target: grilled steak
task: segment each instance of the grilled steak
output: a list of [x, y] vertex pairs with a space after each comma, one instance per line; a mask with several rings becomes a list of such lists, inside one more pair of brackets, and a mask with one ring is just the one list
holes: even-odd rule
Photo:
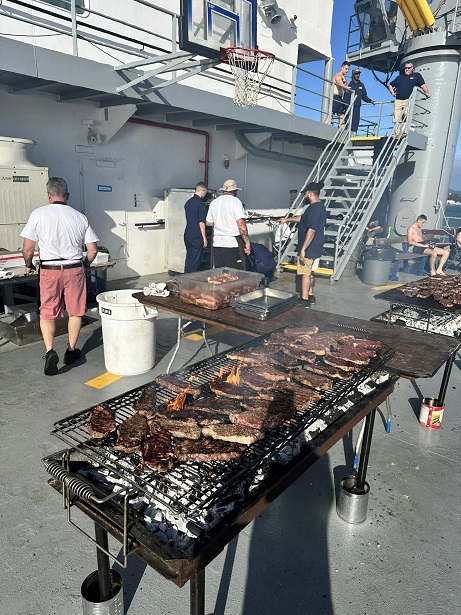
[[325, 391], [333, 389], [333, 380], [329, 377], [317, 374], [311, 373], [303, 369], [297, 369], [292, 372], [293, 379], [297, 382], [304, 385], [316, 390]]
[[375, 341], [355, 338], [353, 341], [348, 343], [348, 345], [362, 349], [374, 350], [378, 350], [382, 347], [382, 343], [379, 341]]
[[[239, 378], [240, 382], [240, 385], [249, 387], [255, 390], [260, 392], [269, 390], [272, 388], [276, 387], [277, 383], [264, 377], [257, 374], [252, 370], [247, 370], [241, 369]], [[283, 382], [284, 379], [279, 379], [279, 382]]]
[[229, 443], [217, 440], [203, 440], [199, 441], [187, 440], [176, 442], [174, 452], [179, 461], [186, 461], [205, 462], [219, 460], [228, 460], [240, 457], [246, 449], [246, 446], [234, 443]]
[[169, 432], [157, 425], [150, 425], [150, 434], [145, 441], [142, 447], [142, 456], [144, 463], [151, 468], [160, 472], [166, 472], [172, 468], [174, 460], [171, 439]]
[[289, 357], [297, 361], [312, 362], [316, 361], [316, 356], [325, 354], [326, 350], [324, 345], [320, 345], [313, 343], [309, 349], [301, 347], [286, 346], [280, 351]]
[[254, 366], [252, 370], [255, 375], [260, 376], [270, 381], [275, 382], [282, 380], [287, 380], [289, 377], [289, 373], [275, 366], [267, 365], [261, 365], [259, 366]]
[[275, 357], [266, 351], [268, 350], [264, 347], [257, 347], [243, 351], [230, 351], [225, 355], [230, 359], [237, 360], [245, 364], [265, 364], [276, 363]]
[[353, 347], [344, 347], [339, 350], [331, 354], [337, 357], [344, 359], [352, 363], [359, 365], [366, 365], [369, 363], [371, 356], [375, 355], [374, 351], [360, 350]]
[[292, 416], [295, 409], [292, 399], [283, 392], [279, 392], [275, 399], [270, 400], [262, 399], [262, 398], [247, 400], [242, 400], [241, 405], [247, 410], [267, 413], [282, 414], [285, 418]]
[[156, 389], [153, 385], [149, 385], [144, 388], [141, 393], [139, 398], [133, 403], [132, 407], [133, 411], [144, 416], [148, 417], [152, 416], [155, 412], [156, 400]]
[[228, 424], [223, 424], [219, 425], [215, 425], [203, 427], [202, 431], [203, 435], [219, 440], [249, 445], [262, 438], [263, 434], [262, 432], [247, 426]]
[[173, 376], [166, 374], [157, 376], [154, 380], [154, 382], [163, 387], [174, 393], [178, 394], [186, 392], [190, 395], [195, 399], [201, 395], [201, 390], [200, 386], [191, 384], [190, 382], [185, 382]]
[[341, 368], [343, 370], [350, 372], [354, 372], [359, 369], [359, 365], [357, 364], [337, 356], [334, 354], [325, 355], [323, 359], [325, 363], [332, 366]]
[[148, 427], [146, 417], [139, 414], [134, 414], [134, 415], [120, 424], [117, 430], [117, 441], [114, 447], [116, 449], [128, 453], [139, 451], [146, 438]]
[[285, 418], [284, 414], [280, 413], [272, 413], [262, 410], [249, 410], [247, 411], [235, 414], [230, 414], [230, 418], [231, 422], [237, 425], [241, 425], [251, 427], [258, 430], [273, 429], [279, 427], [283, 422]]
[[201, 430], [196, 421], [190, 417], [186, 419], [180, 420], [176, 418], [170, 418], [160, 414], [156, 414], [148, 420], [150, 430], [158, 426], [169, 432], [171, 435], [177, 438], [193, 439], [195, 440], [200, 438], [201, 434]]
[[310, 372], [326, 376], [332, 378], [344, 380], [349, 380], [353, 378], [353, 374], [342, 369], [341, 368], [323, 364], [305, 364], [302, 369], [306, 370]]
[[228, 397], [234, 399], [241, 399], [250, 398], [255, 396], [255, 391], [251, 388], [240, 385], [237, 385], [225, 382], [221, 380], [217, 379], [209, 383], [210, 390], [214, 393], [219, 396]]
[[239, 405], [238, 400], [222, 398], [209, 397], [207, 398], [201, 398], [193, 401], [185, 407], [185, 411], [190, 411], [192, 416], [196, 417], [196, 412], [207, 413], [211, 415], [219, 414], [227, 416], [230, 412], [234, 412], [238, 411]]
[[319, 393], [311, 389], [293, 382], [287, 382], [278, 390], [279, 396], [283, 394], [288, 401], [292, 404], [294, 409], [299, 410], [304, 410], [312, 403], [318, 401], [321, 397]]
[[116, 430], [115, 414], [115, 410], [111, 408], [106, 404], [99, 404], [91, 411], [87, 425], [87, 432], [94, 438], [103, 438]]
[[275, 362], [285, 368], [289, 368], [298, 365], [300, 361], [297, 356], [290, 356], [281, 351], [270, 355], [274, 358]]

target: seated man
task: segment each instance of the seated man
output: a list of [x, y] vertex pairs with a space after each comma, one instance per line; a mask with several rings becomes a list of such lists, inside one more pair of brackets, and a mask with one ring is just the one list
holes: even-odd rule
[[[435, 244], [423, 240], [422, 229], [427, 220], [427, 216], [422, 213], [408, 229], [407, 234], [407, 239], [409, 246], [412, 246], [412, 252], [419, 254], [424, 254], [429, 256], [430, 276], [439, 275], [443, 276], [447, 275], [443, 272], [443, 268], [448, 258], [449, 254], [449, 250], [435, 246]], [[436, 262], [438, 256], [440, 259], [436, 269]]]

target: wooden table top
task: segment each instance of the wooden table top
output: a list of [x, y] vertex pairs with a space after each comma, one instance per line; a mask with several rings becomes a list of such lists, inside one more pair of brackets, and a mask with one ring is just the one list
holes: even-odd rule
[[395, 349], [395, 355], [385, 366], [401, 375], [417, 378], [431, 378], [447, 360], [461, 345], [461, 340], [454, 338], [414, 330], [400, 326], [368, 321], [315, 310], [308, 310], [298, 306], [265, 321], [254, 319], [237, 314], [230, 306], [219, 310], [209, 310], [182, 302], [177, 296], [161, 297], [144, 296], [142, 292], [132, 294], [143, 304], [183, 316], [187, 318], [219, 326], [255, 337], [269, 333], [283, 326], [294, 325], [339, 326], [380, 341]]

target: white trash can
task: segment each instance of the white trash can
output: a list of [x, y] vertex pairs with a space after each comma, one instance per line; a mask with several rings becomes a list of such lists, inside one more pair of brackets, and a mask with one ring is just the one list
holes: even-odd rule
[[140, 292], [139, 289], [126, 289], [122, 290], [110, 291], [98, 294], [96, 298], [99, 305], [99, 312], [101, 316], [105, 366], [108, 372], [118, 375], [138, 375], [148, 371], [154, 367], [156, 344], [155, 340], [157, 309], [142, 304], [136, 299], [132, 297], [133, 293]]

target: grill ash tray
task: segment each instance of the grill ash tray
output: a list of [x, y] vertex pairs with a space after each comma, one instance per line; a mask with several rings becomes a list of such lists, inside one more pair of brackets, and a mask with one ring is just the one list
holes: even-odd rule
[[236, 313], [260, 320], [265, 320], [275, 316], [293, 307], [298, 301], [297, 295], [283, 291], [269, 288], [260, 288], [260, 289], [232, 299], [230, 303]]
[[[143, 461], [138, 453], [127, 454], [114, 450], [115, 439], [113, 435], [100, 440], [91, 439], [86, 428], [92, 408], [87, 409], [54, 424], [53, 434], [72, 447], [77, 448], [100, 468], [118, 477], [123, 484], [128, 484], [138, 492], [146, 494], [163, 508], [194, 521], [200, 516], [206, 515], [211, 506], [217, 506], [231, 494], [238, 492], [242, 498], [245, 491], [260, 488], [274, 463], [287, 463], [279, 457], [289, 447], [292, 457], [298, 454], [301, 446], [310, 446], [309, 442], [325, 429], [330, 428], [349, 408], [380, 386], [384, 366], [393, 354], [393, 350], [384, 345], [374, 358], [360, 369], [350, 381], [337, 380], [330, 391], [323, 391], [321, 399], [302, 409], [295, 410], [289, 419], [276, 429], [265, 432], [263, 438], [248, 446], [240, 458], [223, 461], [177, 463], [170, 471], [163, 473], [141, 467]], [[174, 373], [175, 377], [183, 381], [185, 386], [191, 382], [202, 386], [203, 397], [214, 397], [208, 385], [220, 371], [228, 372], [238, 365], [240, 361], [229, 359], [226, 351]], [[116, 411], [116, 421], [118, 425], [133, 414], [131, 407], [147, 384], [110, 399], [105, 402]], [[245, 351], [262, 346], [270, 333], [239, 346], [232, 350]], [[157, 390], [157, 407], [177, 395], [155, 383]], [[288, 327], [282, 327], [276, 331], [281, 332]]]

